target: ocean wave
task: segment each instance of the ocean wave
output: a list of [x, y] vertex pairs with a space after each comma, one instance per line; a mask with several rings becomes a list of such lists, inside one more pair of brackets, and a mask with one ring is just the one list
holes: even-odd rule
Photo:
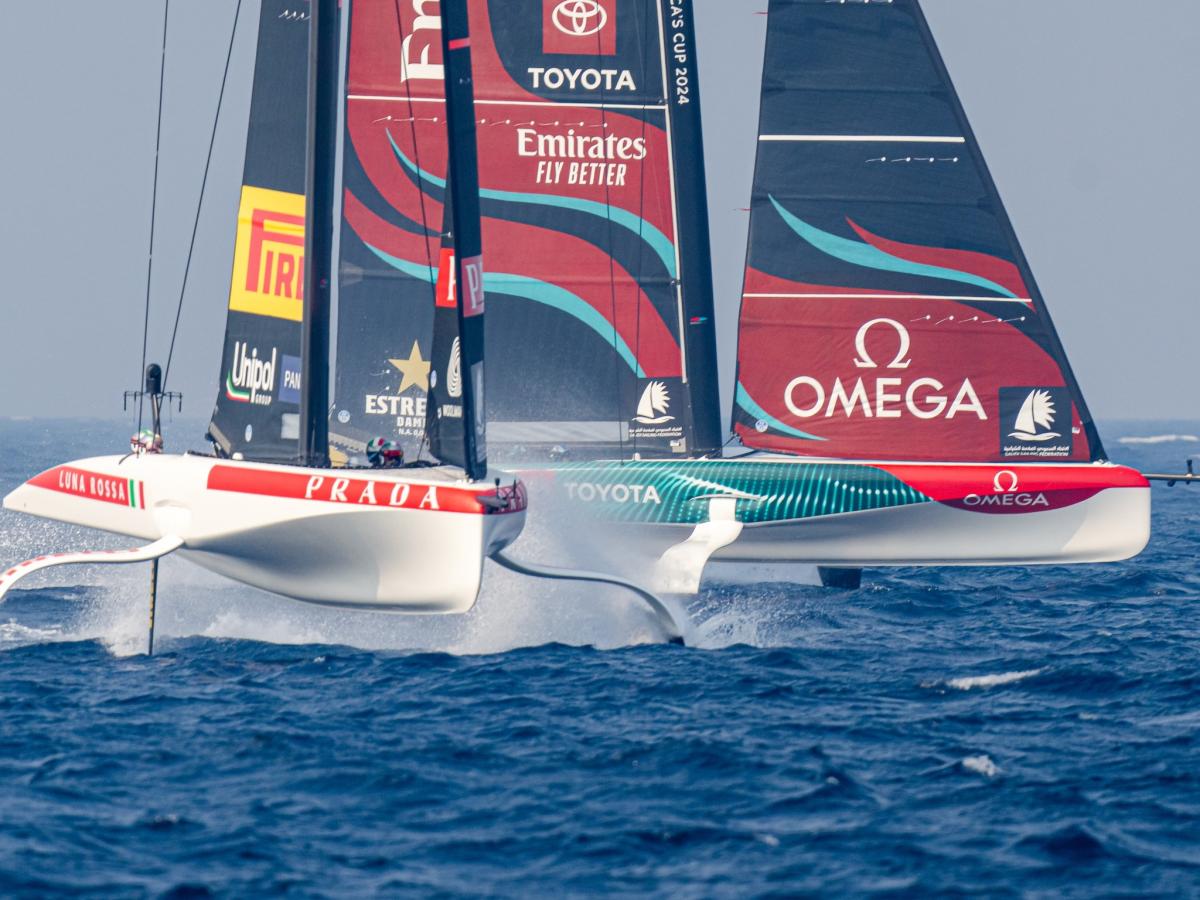
[[0, 623], [0, 649], [12, 649], [17, 647], [50, 642], [63, 639], [62, 632], [57, 628], [43, 628], [28, 626], [11, 620], [5, 623]]
[[1041, 674], [1045, 669], [1040, 667], [1039, 669], [1019, 671], [988, 675], [968, 676], [950, 679], [945, 682], [948, 687], [965, 691], [976, 689], [983, 689], [1010, 684]]
[[1192, 443], [1200, 442], [1200, 436], [1188, 434], [1163, 434], [1150, 436], [1125, 436], [1118, 439], [1118, 444], [1131, 445], [1152, 445], [1181, 442]]
[[961, 765], [965, 770], [991, 778], [996, 776], [999, 772], [999, 768], [990, 757], [985, 754], [966, 757], [961, 761]]

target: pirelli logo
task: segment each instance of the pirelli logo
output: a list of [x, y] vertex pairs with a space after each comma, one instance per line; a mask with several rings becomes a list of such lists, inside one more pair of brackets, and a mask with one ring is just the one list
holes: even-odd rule
[[304, 235], [305, 199], [303, 195], [243, 185], [241, 195], [229, 306], [230, 310], [296, 321], [302, 320], [304, 266]]

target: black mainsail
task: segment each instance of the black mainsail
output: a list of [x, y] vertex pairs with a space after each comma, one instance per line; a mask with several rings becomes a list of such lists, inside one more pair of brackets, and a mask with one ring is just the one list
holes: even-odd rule
[[263, 0], [261, 11], [227, 321], [217, 399], [208, 432], [223, 453], [256, 460], [295, 461], [299, 455], [301, 383], [301, 327], [305, 275], [304, 262], [306, 91], [309, 30], [308, 6], [282, 0]]
[[1090, 461], [1104, 458], [1104, 449], [1042, 298], [917, 0], [837, 4], [818, 0], [771, 0], [748, 252], [739, 331], [738, 375], [733, 415], [734, 429], [746, 446], [817, 457], [962, 461]]
[[[310, 29], [311, 15], [274, 0], [263, 3], [221, 386], [210, 432], [221, 452], [251, 459], [325, 464], [328, 425], [332, 425], [335, 459], [344, 461], [374, 435], [405, 439], [412, 457], [426, 445], [438, 459], [463, 467], [474, 477], [486, 471], [483, 404], [483, 279], [472, 86], [465, 6], [460, 12], [461, 38], [442, 35], [440, 13], [425, 51], [440, 62], [425, 69], [417, 102], [438, 104], [434, 115], [410, 118], [410, 154], [444, 174], [459, 170], [456, 204], [428, 203], [407, 223], [423, 242], [422, 254], [428, 263], [400, 273], [365, 246], [351, 228], [342, 227], [340, 255], [332, 269], [333, 234], [329, 227], [337, 197], [353, 219], [361, 197], [380, 205], [351, 139], [338, 180], [335, 176], [336, 113], [344, 101], [348, 123], [354, 123], [362, 90], [390, 91], [411, 101], [396, 52], [393, 68], [377, 58], [372, 14], [388, 13], [399, 52], [401, 20], [395, 5], [367, 2], [342, 5], [341, 14], [350, 18], [346, 97], [338, 94], [337, 11], [326, 28]], [[397, 373], [402, 382], [395, 394], [364, 395], [363, 419], [357, 424], [335, 410], [329, 423], [327, 354], [333, 280], [340, 284], [336, 372], [341, 397], [379, 379], [381, 346], [385, 371]], [[388, 408], [395, 430], [371, 427], [372, 408]], [[410, 387], [420, 389], [420, 398], [400, 398]], [[416, 15], [411, 25], [428, 27], [429, 18]], [[326, 263], [305, 271], [305, 259]], [[408, 354], [392, 349], [408, 342]], [[305, 195], [315, 198], [306, 211]]]

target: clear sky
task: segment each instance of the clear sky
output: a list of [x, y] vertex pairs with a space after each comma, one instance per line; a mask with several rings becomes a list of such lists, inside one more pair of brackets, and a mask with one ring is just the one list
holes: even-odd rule
[[[1200, 418], [1200, 363], [1193, 349], [1200, 178], [1195, 162], [1200, 126], [1195, 90], [1200, 74], [1200, 7], [1191, 0], [1074, 3], [1063, 0], [924, 0], [924, 7], [1091, 406], [1100, 418]], [[160, 0], [59, 0], [53, 3], [8, 3], [0, 36], [0, 329], [0, 416], [120, 415], [121, 392], [139, 382], [162, 21]], [[725, 404], [729, 403], [737, 312], [754, 146], [766, 0], [696, 0]], [[171, 0], [151, 319], [150, 357], [165, 358], [236, 0]], [[215, 397], [253, 49], [258, 4], [245, 0], [170, 387], [186, 392], [185, 412], [206, 413]]]

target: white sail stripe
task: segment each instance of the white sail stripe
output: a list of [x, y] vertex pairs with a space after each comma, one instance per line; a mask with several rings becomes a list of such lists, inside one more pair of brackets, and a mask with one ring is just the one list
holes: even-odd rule
[[[475, 99], [475, 105], [509, 106], [520, 107], [557, 108], [622, 109], [629, 110], [666, 110], [668, 106], [661, 104], [641, 104], [534, 101]], [[369, 95], [351, 94], [347, 99], [353, 101], [379, 101], [409, 103], [411, 98], [400, 95]], [[445, 105], [443, 98], [424, 98], [412, 97], [411, 103], [435, 103]]]
[[966, 137], [895, 135], [800, 135], [764, 134], [759, 136], [759, 141], [788, 142], [840, 142], [853, 143], [857, 142], [876, 143], [924, 143], [947, 144], [966, 144]]
[[1033, 302], [1031, 298], [1024, 298], [911, 294], [853, 293], [743, 293], [744, 298], [775, 299], [848, 299], [911, 300], [931, 300], [1018, 303], [1027, 304]]

